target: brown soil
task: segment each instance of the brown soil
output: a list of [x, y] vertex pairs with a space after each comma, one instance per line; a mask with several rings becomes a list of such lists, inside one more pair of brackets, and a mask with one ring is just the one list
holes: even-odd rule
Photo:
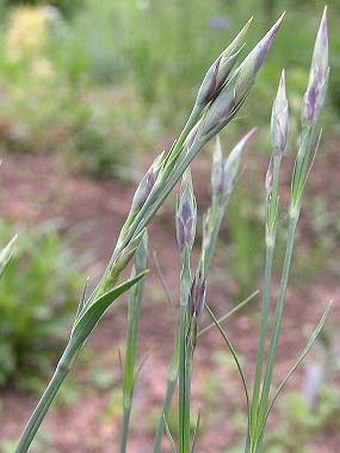
[[[80, 177], [70, 177], [58, 169], [57, 159], [49, 157], [16, 156], [7, 156], [1, 169], [0, 208], [3, 218], [24, 221], [32, 226], [54, 218], [61, 219], [64, 231], [80, 232], [75, 245], [81, 253], [92, 254], [87, 271], [94, 279], [98, 278], [108, 259], [131, 199], [133, 188], [118, 181], [96, 182]], [[102, 321], [86, 347], [90, 354], [90, 359], [81, 359], [71, 378], [75, 383], [78, 395], [75, 405], [54, 408], [46, 419], [42, 431], [53, 439], [48, 447], [40, 447], [40, 451], [67, 453], [106, 452], [119, 452], [120, 413], [116, 400], [120, 398], [121, 375], [118, 356], [125, 339], [126, 306], [121, 304], [119, 308], [107, 315]], [[144, 301], [141, 343], [141, 359], [145, 361], [138, 378], [128, 453], [152, 451], [153, 432], [163, 395], [176, 322], [177, 308], [167, 301], [152, 259], [151, 272]], [[227, 354], [217, 353], [226, 349], [217, 332], [212, 330], [201, 338], [197, 350], [194, 374], [193, 395], [194, 412], [202, 411], [202, 426], [198, 446], [198, 452], [227, 452], [242, 439], [242, 429], [238, 428], [244, 404], [237, 375]], [[336, 272], [332, 273], [326, 268], [294, 282], [290, 289], [281, 345], [278, 376], [282, 376], [306, 341], [308, 334], [330, 300], [334, 300], [333, 320], [336, 325], [339, 320], [339, 287]], [[169, 202], [151, 226], [151, 249], [156, 252], [166, 281], [176, 302], [178, 291], [178, 275], [179, 259], [173, 231], [173, 202]], [[1, 395], [0, 452], [7, 441], [17, 439], [38, 397], [8, 390]], [[247, 378], [252, 379], [255, 365], [259, 306], [257, 301], [251, 308], [239, 314], [227, 325], [229, 333], [246, 362]], [[334, 188], [339, 174], [340, 155], [332, 152], [322, 165], [318, 163], [312, 183], [311, 194], [326, 193], [328, 206], [337, 210], [339, 184]], [[236, 293], [235, 288], [225, 276], [228, 271], [215, 265], [209, 287], [208, 301], [218, 314], [224, 314], [231, 306]], [[307, 448], [309, 452], [339, 452], [340, 435], [331, 425], [326, 430], [310, 436]], [[194, 178], [201, 210], [207, 206], [209, 198], [209, 165], [205, 159], [195, 165]], [[249, 159], [247, 174], [257, 173], [257, 178], [265, 172], [265, 161]], [[93, 368], [100, 375], [112, 377], [112, 383], [102, 390], [93, 376]], [[302, 389], [304, 373], [299, 371], [289, 385], [289, 389]], [[302, 231], [306, 231], [307, 237], [298, 238], [303, 243], [312, 241], [310, 225], [305, 221]], [[280, 417], [276, 414], [270, 420], [271, 432], [281, 428]], [[166, 440], [163, 451], [170, 451]], [[227, 229], [223, 230], [222, 237], [227, 238]], [[284, 184], [288, 186], [288, 179], [284, 178]]]

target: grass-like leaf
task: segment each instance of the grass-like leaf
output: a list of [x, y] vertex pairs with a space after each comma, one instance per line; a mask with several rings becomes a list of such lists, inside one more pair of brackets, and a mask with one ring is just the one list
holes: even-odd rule
[[302, 362], [311, 349], [315, 343], [329, 316], [332, 306], [331, 302], [323, 314], [318, 323], [315, 327], [307, 343], [295, 363], [289, 371], [277, 389], [267, 410], [265, 417], [265, 423], [275, 402], [288, 381], [293, 374]]
[[245, 395], [246, 399], [247, 407], [249, 410], [249, 393], [246, 378], [234, 347], [226, 333], [224, 331], [220, 323], [208, 304], [206, 304], [206, 308], [216, 327], [220, 333], [231, 352], [240, 376], [244, 390]]
[[140, 281], [149, 271], [144, 271], [135, 277], [128, 280], [105, 293], [93, 301], [76, 321], [73, 327], [71, 335], [71, 340], [78, 344], [82, 344], [88, 337], [106, 311], [122, 294], [126, 293], [129, 289]]

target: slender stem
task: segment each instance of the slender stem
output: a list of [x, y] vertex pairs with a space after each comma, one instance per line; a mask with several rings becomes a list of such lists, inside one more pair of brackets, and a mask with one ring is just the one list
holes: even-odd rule
[[259, 342], [257, 354], [256, 366], [250, 418], [250, 425], [248, 428], [250, 439], [250, 448], [252, 443], [257, 437], [260, 422], [259, 413], [261, 409], [261, 401], [260, 396], [263, 371], [263, 367], [265, 360], [265, 350], [269, 319], [272, 290], [272, 277], [273, 261], [277, 231], [277, 222], [279, 207], [279, 177], [281, 161], [281, 154], [275, 153], [275, 149], [272, 157], [273, 173], [273, 185], [271, 193], [268, 194], [266, 205], [266, 251], [263, 295], [262, 300]]
[[[136, 375], [135, 369], [138, 346], [139, 330], [141, 314], [143, 293], [145, 281], [139, 281], [130, 293], [128, 303], [128, 330], [126, 346], [123, 387], [123, 418], [121, 444], [121, 453], [125, 453], [127, 448], [128, 435], [135, 383]], [[147, 270], [148, 244], [147, 233], [145, 232], [140, 244], [136, 253], [134, 267], [132, 273], [133, 276]]]
[[[272, 382], [274, 365], [276, 360], [278, 348], [278, 344], [281, 328], [287, 290], [291, 263], [294, 247], [297, 226], [300, 212], [300, 207], [291, 211], [286, 249], [284, 262], [280, 285], [279, 296], [275, 314], [275, 319], [273, 333], [266, 370], [261, 398], [261, 405], [262, 411], [266, 412], [266, 408], [268, 403], [268, 399]], [[264, 415], [262, 412], [261, 417]]]
[[187, 341], [188, 323], [188, 318], [187, 307], [181, 306], [180, 337], [180, 347], [179, 376], [179, 421], [180, 453], [189, 453], [190, 449], [190, 408], [191, 378], [191, 363], [190, 352]]
[[40, 400], [26, 426], [20, 439], [15, 453], [23, 453], [27, 452], [51, 404], [70, 370], [71, 364], [79, 349], [79, 346], [71, 342], [67, 346], [45, 391]]
[[131, 399], [127, 400], [124, 396], [123, 415], [122, 432], [120, 450], [122, 453], [126, 452], [127, 446], [129, 427], [130, 418], [132, 406], [132, 401]]
[[159, 453], [161, 450], [162, 443], [164, 432], [166, 425], [166, 421], [173, 397], [177, 385], [179, 370], [179, 339], [177, 335], [176, 337], [174, 351], [172, 356], [168, 374], [166, 394], [164, 399], [161, 417], [159, 421], [157, 429], [154, 449], [154, 453]]
[[141, 313], [141, 303], [143, 287], [144, 286], [141, 282], [133, 289], [129, 302], [129, 310], [128, 335], [126, 347], [126, 355], [124, 371], [123, 407], [123, 418], [121, 444], [121, 452], [124, 453], [127, 447], [128, 434], [130, 421], [135, 380], [135, 366], [136, 360], [138, 339], [140, 315]]
[[268, 326], [270, 302], [271, 300], [272, 278], [272, 269], [274, 250], [273, 246], [266, 247], [266, 257], [265, 266], [264, 285], [261, 314], [260, 335], [259, 344], [257, 353], [256, 368], [254, 384], [254, 389], [252, 399], [252, 407], [251, 420], [254, 425], [250, 427], [255, 435], [254, 430], [257, 424], [256, 422], [258, 414], [257, 412], [259, 408], [258, 405], [261, 386], [261, 381], [265, 356], [265, 346]]
[[185, 246], [182, 255], [181, 283], [179, 340], [179, 431], [180, 453], [190, 453], [190, 411], [191, 389], [191, 356], [192, 352], [188, 340], [189, 325], [188, 300], [191, 282], [190, 261], [190, 251], [188, 246]]

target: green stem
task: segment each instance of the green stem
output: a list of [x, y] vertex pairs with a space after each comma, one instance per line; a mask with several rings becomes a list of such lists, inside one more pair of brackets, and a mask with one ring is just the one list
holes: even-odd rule
[[190, 291], [191, 282], [190, 259], [190, 251], [187, 245], [182, 252], [181, 286], [180, 305], [179, 347], [179, 433], [180, 453], [190, 453], [190, 411], [191, 389], [191, 357], [192, 351], [188, 339], [189, 327], [188, 299]]
[[[138, 345], [139, 332], [142, 304], [142, 299], [145, 281], [140, 281], [130, 292], [128, 303], [128, 330], [126, 347], [124, 373], [123, 386], [123, 418], [121, 444], [121, 453], [125, 453], [127, 448], [128, 435], [129, 429], [136, 375], [135, 371]], [[145, 232], [140, 244], [136, 253], [133, 275], [138, 274], [146, 270], [147, 266], [148, 246], [147, 233]]]
[[275, 314], [275, 319], [273, 331], [273, 335], [269, 352], [269, 356], [266, 370], [260, 404], [262, 409], [261, 413], [261, 417], [263, 417], [266, 411], [273, 375], [273, 371], [277, 355], [279, 338], [280, 334], [285, 303], [292, 257], [294, 248], [296, 232], [300, 211], [300, 206], [296, 209], [291, 209], [290, 214], [287, 243], [283, 268], [280, 285], [279, 296]]
[[262, 298], [261, 317], [260, 330], [256, 364], [256, 369], [254, 383], [254, 389], [252, 398], [251, 413], [249, 419], [251, 424], [248, 428], [250, 441], [249, 448], [252, 448], [252, 442], [256, 440], [259, 428], [260, 419], [261, 401], [260, 397], [261, 389], [261, 385], [263, 374], [263, 367], [265, 360], [265, 348], [268, 329], [272, 288], [272, 279], [273, 261], [277, 231], [277, 223], [279, 208], [279, 175], [282, 155], [274, 151], [272, 156], [273, 174], [273, 185], [272, 192], [268, 194], [266, 205], [266, 249], [263, 296]]
[[188, 319], [187, 307], [181, 306], [180, 337], [180, 342], [179, 381], [179, 421], [180, 453], [190, 453], [190, 409], [191, 377], [191, 361], [189, 348], [187, 343]]
[[70, 370], [72, 362], [79, 350], [79, 346], [71, 342], [69, 342], [66, 348], [46, 389], [27, 424], [20, 439], [17, 447], [15, 451], [17, 453], [23, 453], [27, 452], [51, 404]]
[[257, 354], [256, 368], [254, 384], [254, 389], [252, 398], [251, 419], [252, 427], [251, 425], [252, 432], [250, 437], [253, 438], [254, 432], [256, 430], [259, 405], [259, 400], [263, 367], [265, 356], [265, 346], [268, 327], [270, 302], [271, 300], [272, 278], [272, 268], [274, 252], [274, 246], [270, 246], [266, 248], [266, 257], [265, 266], [264, 285], [261, 314], [260, 335], [259, 344]]
[[157, 429], [154, 449], [154, 453], [160, 453], [162, 444], [163, 437], [169, 410], [170, 409], [173, 397], [177, 384], [179, 372], [179, 340], [177, 335], [176, 338], [175, 345], [170, 365], [167, 382], [167, 387], [160, 420], [159, 421]]
[[126, 349], [126, 355], [124, 371], [123, 407], [123, 418], [121, 444], [121, 452], [124, 453], [127, 447], [128, 434], [129, 428], [135, 379], [135, 367], [137, 351], [139, 324], [141, 312], [141, 303], [143, 287], [143, 284], [139, 284], [134, 288], [129, 301], [129, 310], [128, 335]]

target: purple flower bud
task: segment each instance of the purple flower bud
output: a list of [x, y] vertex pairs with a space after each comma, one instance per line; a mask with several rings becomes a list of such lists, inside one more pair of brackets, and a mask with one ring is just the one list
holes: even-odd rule
[[286, 96], [285, 79], [285, 73], [283, 69], [281, 76], [277, 94], [276, 98], [273, 104], [272, 114], [271, 119], [271, 128], [272, 138], [274, 145], [275, 149], [282, 153], [285, 147], [287, 142], [288, 132], [288, 122], [289, 118], [288, 113], [288, 101]]
[[248, 91], [253, 84], [256, 76], [268, 55], [270, 49], [282, 23], [285, 13], [283, 13], [277, 21], [261, 40], [258, 43], [241, 64], [238, 69], [236, 74], [238, 81], [236, 88], [236, 95], [239, 97], [243, 97]]
[[200, 128], [202, 123], [202, 119], [200, 119], [193, 127], [186, 138], [185, 143], [187, 149], [189, 150], [193, 145], [196, 140], [199, 136]]
[[198, 91], [196, 102], [197, 105], [201, 108], [205, 107], [218, 93], [227, 80], [231, 72], [239, 54], [244, 44], [244, 39], [252, 19], [252, 17], [232, 42], [221, 54], [208, 70]]
[[225, 160], [224, 165], [224, 180], [223, 187], [224, 191], [223, 195], [226, 199], [233, 190], [235, 186], [240, 169], [242, 155], [245, 148], [253, 136], [257, 128], [253, 128], [240, 140], [232, 150], [229, 155]]
[[213, 101], [210, 106], [203, 120], [202, 135], [206, 142], [215, 135], [234, 117], [246, 98], [255, 81], [256, 76], [265, 59], [267, 56], [276, 35], [282, 22], [284, 14], [279, 19], [259, 43], [254, 48], [243, 61], [227, 82]]
[[206, 297], [206, 280], [202, 274], [202, 267], [200, 264], [192, 283], [190, 292], [188, 305], [189, 311], [191, 315], [197, 318], [202, 314], [204, 309]]
[[163, 159], [164, 150], [155, 160], [150, 167], [142, 179], [140, 183], [137, 188], [132, 201], [131, 212], [137, 211], [144, 203], [148, 197], [154, 185], [159, 173]]
[[302, 123], [306, 125], [317, 123], [321, 109], [324, 103], [328, 84], [329, 73], [328, 58], [328, 40], [327, 17], [327, 7], [325, 7], [320, 24], [315, 43], [309, 78], [308, 86], [304, 97], [302, 113]]
[[178, 199], [176, 217], [176, 224], [177, 240], [181, 250], [186, 246], [192, 248], [194, 241], [196, 232], [197, 212], [196, 200], [193, 191], [191, 176], [189, 171], [186, 171], [183, 176], [181, 185], [180, 194]]
[[224, 173], [224, 161], [222, 153], [221, 144], [219, 136], [217, 136], [215, 148], [213, 156], [213, 160], [211, 177], [211, 181], [213, 196], [215, 198], [224, 193], [224, 180], [225, 182]]

